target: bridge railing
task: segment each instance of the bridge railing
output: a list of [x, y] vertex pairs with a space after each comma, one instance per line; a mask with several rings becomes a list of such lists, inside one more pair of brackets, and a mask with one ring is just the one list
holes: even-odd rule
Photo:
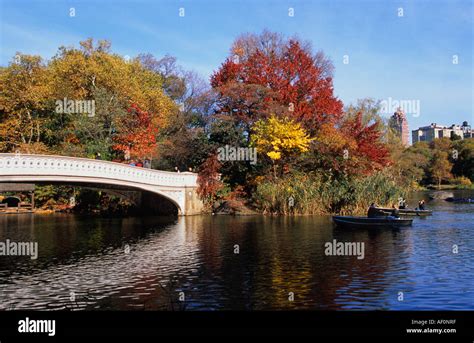
[[25, 176], [30, 175], [49, 176], [54, 175], [59, 177], [64, 176], [91, 177], [120, 180], [147, 184], [152, 185], [158, 185], [176, 187], [196, 187], [197, 183], [197, 174], [188, 172], [181, 173], [156, 170], [113, 162], [83, 158], [53, 155], [16, 154], [0, 153], [0, 176]]

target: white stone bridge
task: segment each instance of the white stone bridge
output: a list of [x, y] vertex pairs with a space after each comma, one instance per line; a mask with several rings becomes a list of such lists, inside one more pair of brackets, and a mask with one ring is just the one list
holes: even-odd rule
[[[159, 199], [165, 198], [175, 206], [179, 215], [191, 215], [201, 213], [203, 205], [196, 193], [197, 183], [197, 174], [188, 172], [170, 172], [131, 166], [124, 164], [106, 161], [82, 158], [51, 155], [7, 154], [0, 153], [0, 183], [62, 184], [66, 185], [87, 187], [107, 190], [118, 195], [151, 193], [157, 195]], [[139, 204], [145, 200], [141, 197], [136, 203]], [[146, 201], [153, 201], [151, 196]]]

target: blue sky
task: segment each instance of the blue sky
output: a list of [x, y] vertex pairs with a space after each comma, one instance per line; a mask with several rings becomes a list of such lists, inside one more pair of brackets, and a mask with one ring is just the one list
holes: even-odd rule
[[[382, 100], [419, 100], [420, 113], [408, 115], [410, 130], [434, 122], [447, 125], [467, 120], [474, 125], [473, 74], [473, 2], [468, 0], [368, 1], [349, 0], [311, 1], [283, 0], [279, 1], [171, 0], [106, 1], [0, 0], [1, 39], [0, 64], [6, 66], [16, 52], [36, 54], [49, 58], [55, 54], [59, 46], [78, 46], [78, 42], [89, 37], [111, 40], [113, 52], [132, 57], [148, 51], [158, 57], [168, 53], [177, 57], [179, 63], [188, 69], [193, 69], [207, 79], [226, 57], [233, 40], [243, 32], [261, 32], [264, 28], [291, 36], [295, 35], [311, 42], [315, 50], [323, 50], [333, 61], [335, 68], [334, 83], [335, 93], [347, 105], [361, 98], [370, 97]], [[294, 17], [287, 16], [289, 7], [294, 8]], [[185, 8], [185, 17], [179, 17], [179, 8]], [[343, 64], [344, 55], [349, 56], [349, 64]], [[75, 17], [70, 17], [70, 8], [75, 8]], [[458, 56], [458, 64], [453, 64], [453, 54]], [[399, 8], [403, 8], [403, 16], [399, 16]]]

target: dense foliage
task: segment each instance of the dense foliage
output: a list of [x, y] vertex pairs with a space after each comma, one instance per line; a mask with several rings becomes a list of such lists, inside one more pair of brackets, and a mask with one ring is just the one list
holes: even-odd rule
[[432, 185], [439, 187], [443, 184], [460, 188], [470, 188], [474, 179], [474, 138], [453, 140], [446, 138], [441, 138], [431, 142], [418, 142], [401, 152], [397, 161], [396, 166], [400, 184], [404, 181], [413, 186], [428, 186]]
[[[380, 113], [379, 103], [368, 98], [345, 107], [333, 91], [333, 66], [322, 51], [313, 52], [311, 45], [297, 38], [287, 38], [277, 33], [265, 31], [260, 34], [246, 34], [237, 38], [231, 47], [229, 55], [212, 75], [209, 84], [193, 72], [183, 70], [172, 55], [158, 58], [150, 54], [143, 54], [129, 60], [112, 52], [109, 41], [95, 42], [90, 39], [80, 43], [80, 48], [60, 47], [57, 54], [49, 61], [33, 56], [18, 53], [7, 67], [0, 68], [0, 152], [46, 153], [93, 158], [99, 152], [102, 158], [119, 162], [150, 160], [156, 169], [199, 172], [199, 194], [210, 206], [218, 200], [242, 198], [266, 213], [300, 213], [361, 212], [372, 201], [387, 205], [394, 202], [409, 189], [432, 184], [439, 186], [448, 183], [469, 188], [474, 178], [474, 139], [460, 140], [439, 139], [430, 144], [421, 142], [405, 149]], [[89, 210], [104, 206], [113, 206], [120, 210], [122, 205], [117, 199], [104, 200], [104, 195], [88, 191], [78, 192], [67, 187], [44, 186], [39, 189], [38, 204], [67, 204], [72, 193], [77, 197], [78, 207]], [[223, 147], [256, 149], [257, 160], [230, 158], [219, 160], [217, 151]]]

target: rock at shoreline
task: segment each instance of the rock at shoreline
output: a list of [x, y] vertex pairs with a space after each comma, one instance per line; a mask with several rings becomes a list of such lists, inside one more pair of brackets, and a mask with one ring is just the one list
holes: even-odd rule
[[224, 201], [214, 204], [213, 209], [213, 214], [226, 215], [250, 215], [259, 214], [257, 212], [247, 206], [243, 200], [239, 199], [228, 200]]
[[454, 196], [455, 195], [451, 192], [443, 191], [436, 191], [438, 192], [433, 192], [429, 194], [430, 199], [434, 200], [441, 199], [439, 200], [444, 200], [448, 198], [453, 198]]

